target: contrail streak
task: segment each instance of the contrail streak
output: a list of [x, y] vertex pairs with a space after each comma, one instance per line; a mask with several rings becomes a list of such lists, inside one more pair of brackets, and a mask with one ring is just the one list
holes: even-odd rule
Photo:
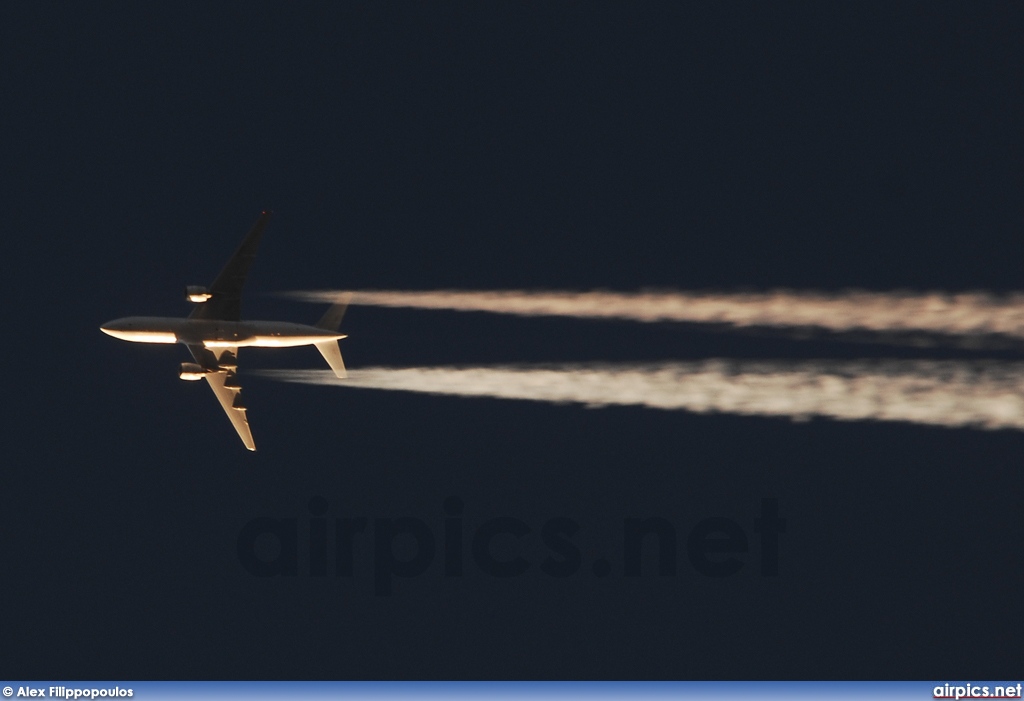
[[404, 291], [366, 290], [362, 291], [312, 291], [283, 293], [285, 297], [312, 302], [336, 302], [351, 294], [351, 304], [376, 306], [490, 312], [529, 316], [560, 316], [630, 320], [644, 322], [680, 322], [724, 324], [739, 327], [769, 326], [792, 327], [816, 327], [830, 331], [917, 332], [953, 335], [1000, 335], [1024, 338], [1024, 292], [1000, 296], [982, 292], [950, 294], [946, 293], [872, 292], [851, 290], [832, 294], [781, 290], [758, 293], [725, 293], [672, 291], [625, 293], [602, 291], [583, 292], [506, 290], [502, 291]]
[[584, 404], [591, 407], [634, 405], [667, 410], [789, 417], [799, 421], [816, 415], [841, 420], [902, 421], [936, 426], [1024, 430], [1024, 363], [985, 361], [810, 361], [789, 363], [778, 361], [738, 361], [716, 359], [699, 361], [627, 365], [581, 365], [371, 368], [350, 371], [348, 379], [339, 380], [330, 371], [312, 370], [261, 371], [265, 375], [282, 381], [438, 394]]

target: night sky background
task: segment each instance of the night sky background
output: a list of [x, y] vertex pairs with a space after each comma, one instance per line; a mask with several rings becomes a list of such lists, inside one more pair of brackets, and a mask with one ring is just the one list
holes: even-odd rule
[[[1019, 674], [1024, 626], [1024, 433], [695, 414], [628, 407], [606, 409], [280, 384], [246, 370], [326, 367], [313, 348], [242, 351], [239, 359], [258, 453], [245, 451], [205, 384], [178, 381], [184, 347], [131, 345], [100, 334], [100, 323], [126, 315], [187, 315], [184, 285], [209, 283], [263, 208], [275, 211], [247, 285], [242, 317], [314, 322], [323, 308], [270, 297], [288, 289], [596, 289], [1019, 290], [1024, 288], [1024, 7], [1021, 3], [891, 2], [649, 5], [480, 3], [439, 7], [374, 3], [5, 3], [0, 6], [0, 198], [3, 206], [4, 391], [0, 504], [0, 674], [6, 678], [139, 679], [979, 678]], [[719, 332], [686, 325], [520, 318], [471, 313], [351, 308], [343, 324], [348, 367], [727, 358], [979, 357], [968, 352]], [[369, 539], [360, 541], [354, 577], [311, 577], [303, 546], [298, 577], [254, 577], [235, 555], [239, 532], [253, 517], [298, 518], [303, 541], [311, 497], [326, 498], [329, 516], [416, 517], [428, 523], [441, 544], [444, 499], [462, 498], [466, 531], [495, 516], [515, 516], [535, 529], [525, 541], [495, 540], [495, 553], [532, 559], [531, 571], [509, 580], [483, 575], [467, 554], [464, 577], [444, 578], [440, 550], [430, 570], [376, 597]], [[697, 573], [686, 558], [686, 535], [699, 519], [733, 518], [752, 540], [742, 571], [720, 580]], [[625, 517], [668, 518], [680, 537], [676, 576], [658, 577], [653, 546], [639, 578], [623, 577], [621, 523]], [[582, 569], [564, 580], [541, 573], [540, 525], [558, 515], [578, 521]], [[763, 498], [776, 498], [785, 519], [777, 577], [761, 576], [753, 524]], [[613, 563], [610, 576], [596, 578], [589, 567], [602, 557]]]

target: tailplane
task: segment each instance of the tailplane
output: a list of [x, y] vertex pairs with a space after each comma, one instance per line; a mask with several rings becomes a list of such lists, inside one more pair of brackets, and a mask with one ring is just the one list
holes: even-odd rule
[[[347, 374], [338, 342], [334, 340], [314, 344], [338, 378], [346, 378]], [[335, 331], [339, 329], [342, 318], [347, 308], [351, 295], [346, 295], [344, 299], [332, 305], [315, 325], [318, 328], [329, 331]]]
[[315, 325], [318, 328], [330, 331], [338, 331], [341, 321], [351, 298], [351, 294], [347, 294], [337, 302], [331, 305], [321, 318]]
[[315, 346], [322, 355], [337, 377], [342, 379], [347, 377], [347, 373], [341, 353], [339, 345], [337, 341], [333, 340], [315, 344]]

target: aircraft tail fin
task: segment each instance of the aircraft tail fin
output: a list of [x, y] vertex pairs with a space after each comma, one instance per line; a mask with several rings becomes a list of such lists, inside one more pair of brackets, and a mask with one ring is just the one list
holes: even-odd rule
[[347, 373], [337, 340], [332, 340], [314, 344], [315, 346], [322, 355], [337, 377], [343, 379], [347, 377]]

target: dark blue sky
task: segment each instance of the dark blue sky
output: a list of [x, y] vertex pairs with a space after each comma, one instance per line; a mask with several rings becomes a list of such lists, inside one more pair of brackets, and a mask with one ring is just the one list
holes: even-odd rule
[[[1024, 288], [1024, 50], [1024, 10], [1016, 3], [690, 4], [668, 11], [618, 5], [482, 3], [471, 9], [352, 3], [8, 4], [0, 6], [0, 197], [5, 215], [5, 457], [0, 482], [0, 673], [25, 678], [1000, 678], [1021, 660], [1024, 436], [1015, 433], [605, 409], [286, 385], [248, 376], [245, 391], [259, 453], [244, 451], [207, 388], [176, 379], [184, 348], [132, 346], [101, 335], [101, 322], [129, 314], [185, 315], [184, 285], [208, 283], [263, 208], [276, 211], [248, 284], [243, 316], [314, 321], [322, 310], [261, 295], [295, 288], [806, 289], [1018, 290]], [[349, 366], [738, 357], [950, 357], [966, 353], [711, 333], [687, 327], [354, 308], [344, 321]], [[327, 500], [327, 518], [368, 517], [352, 577], [310, 576], [308, 544], [300, 547], [298, 576], [261, 578], [246, 571], [235, 550], [244, 525], [256, 517], [296, 518], [305, 544], [312, 497]], [[423, 575], [395, 580], [392, 596], [374, 595], [373, 524], [404, 516], [432, 528], [438, 554]], [[709, 516], [733, 519], [750, 539], [742, 570], [711, 579], [689, 564], [686, 535]], [[676, 575], [659, 577], [652, 543], [640, 577], [624, 577], [622, 521], [631, 517], [663, 517], [678, 531]], [[500, 557], [528, 556], [532, 569], [512, 579], [484, 575], [470, 555], [473, 529], [503, 515], [531, 526], [520, 547], [507, 533], [493, 542]], [[542, 524], [562, 515], [577, 521], [582, 568], [565, 579], [543, 573]], [[761, 576], [755, 522], [763, 498], [777, 499], [788, 529], [780, 541], [778, 577]], [[445, 498], [464, 502], [465, 572], [443, 576]], [[310, 349], [242, 352], [242, 369], [320, 367], [318, 354]], [[598, 558], [612, 562], [607, 578], [591, 574]]]

